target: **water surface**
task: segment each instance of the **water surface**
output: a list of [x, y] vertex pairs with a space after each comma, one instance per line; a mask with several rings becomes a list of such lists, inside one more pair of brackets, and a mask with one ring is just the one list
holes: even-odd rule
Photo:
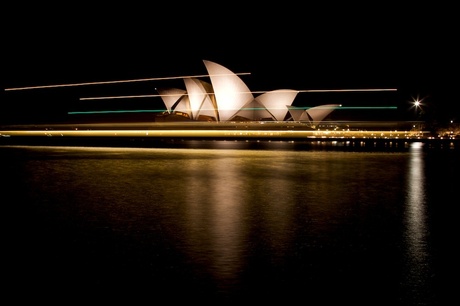
[[152, 302], [166, 298], [172, 301], [205, 301], [237, 303], [244, 301], [295, 301], [315, 305], [335, 301], [366, 305], [436, 305], [450, 293], [446, 275], [453, 267], [451, 231], [446, 225], [452, 206], [452, 196], [457, 193], [459, 160], [453, 152], [428, 152], [415, 142], [408, 150], [391, 152], [320, 150], [290, 150], [211, 148], [199, 149], [0, 146], [2, 188], [6, 241], [8, 290], [12, 292], [33, 292], [37, 299], [54, 300], [59, 297], [67, 301], [94, 296], [110, 300], [121, 298], [136, 299]]

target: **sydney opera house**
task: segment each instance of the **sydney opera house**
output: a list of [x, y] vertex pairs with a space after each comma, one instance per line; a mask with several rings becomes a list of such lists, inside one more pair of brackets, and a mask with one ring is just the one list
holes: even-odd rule
[[291, 89], [281, 89], [259, 93], [257, 96], [249, 89], [239, 76], [225, 67], [214, 62], [203, 60], [204, 64], [207, 70], [211, 83], [195, 78], [184, 78], [185, 89], [171, 88], [162, 88], [157, 90], [165, 105], [166, 111], [161, 116], [157, 116], [157, 121], [182, 121], [233, 122], [273, 121], [278, 122], [286, 121], [303, 122], [313, 128], [335, 109], [341, 105], [335, 104], [323, 105], [306, 109], [292, 106], [294, 100], [299, 92]]
[[[38, 137], [69, 139], [102, 137], [116, 139], [124, 138], [143, 139], [206, 139], [267, 140], [276, 139], [294, 141], [320, 138], [333, 139], [405, 139], [422, 137], [421, 131], [395, 129], [375, 130], [340, 128], [328, 119], [328, 115], [342, 105], [338, 104], [325, 104], [308, 108], [296, 107], [293, 103], [300, 90], [282, 89], [260, 92], [251, 91], [238, 75], [225, 67], [212, 61], [204, 60], [207, 75], [180, 77], [184, 84], [184, 88], [158, 88], [156, 97], [162, 100], [164, 107], [147, 121], [118, 124], [85, 123], [75, 122], [71, 124], [40, 127], [4, 130], [0, 131], [1, 138], [29, 137]], [[206, 76], [210, 81], [201, 80]]]

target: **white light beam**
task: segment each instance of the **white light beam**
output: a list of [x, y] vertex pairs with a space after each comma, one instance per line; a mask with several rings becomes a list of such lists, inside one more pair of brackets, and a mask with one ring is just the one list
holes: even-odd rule
[[[80, 98], [80, 100], [97, 100], [112, 99], [135, 98], [163, 97], [168, 96], [185, 96], [189, 94], [185, 93], [184, 94], [180, 94], [160, 95], [156, 94], [148, 95], [139, 95], [119, 96], [115, 96], [93, 97], [88, 97]], [[397, 89], [388, 89], [382, 88], [384, 89], [343, 89], [321, 90], [296, 90], [300, 93], [315, 92], [361, 92], [392, 91], [397, 91]], [[244, 94], [249, 93], [258, 94], [262, 94], [266, 93], [270, 94], [272, 93], [276, 94], [284, 90], [278, 90], [276, 91], [260, 91], [240, 92], [238, 93]]]
[[[78, 83], [68, 84], [48, 85], [36, 86], [24, 87], [6, 88], [5, 91], [23, 90], [40, 89], [47, 88], [66, 87], [79, 86], [94, 85], [109, 84], [124, 83], [135, 82], [156, 81], [165, 80], [182, 79], [193, 78], [204, 77], [208, 77], [212, 75], [207, 74], [205, 75], [179, 76], [171, 77], [152, 78], [136, 79], [126, 80], [108, 81], [94, 82]], [[235, 74], [219, 74], [211, 76], [218, 76], [233, 75]], [[237, 75], [248, 75], [251, 73], [234, 73]]]

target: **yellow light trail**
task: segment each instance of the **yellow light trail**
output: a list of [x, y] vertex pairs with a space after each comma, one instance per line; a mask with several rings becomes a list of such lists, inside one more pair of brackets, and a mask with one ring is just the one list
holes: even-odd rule
[[[202, 77], [216, 76], [235, 75], [233, 74], [221, 74], [211, 75], [208, 74], [204, 75], [181, 76], [169, 77], [153, 78], [135, 79], [125, 80], [109, 81], [93, 82], [66, 84], [48, 85], [36, 86], [24, 87], [6, 88], [5, 91], [25, 90], [49, 88], [66, 87], [80, 86], [95, 85], [110, 84], [125, 83], [136, 82], [155, 81], [179, 79], [195, 78]], [[248, 75], [251, 73], [247, 72], [245, 73], [234, 73], [237, 75]]]
[[[80, 100], [93, 100], [116, 99], [139, 98], [164, 97], [171, 96], [186, 96], [190, 94], [184, 93], [179, 93], [177, 94], [169, 94], [161, 95], [157, 94], [147, 95], [137, 95], [115, 96], [89, 97], [80, 98]], [[381, 89], [333, 89], [325, 90], [327, 89], [321, 90], [294, 90], [299, 93], [318, 92], [366, 92], [389, 91], [397, 91], [397, 89], [389, 88], [390, 89], [383, 88]], [[282, 92], [289, 92], [292, 90], [276, 90], [272, 91], [259, 91], [239, 92], [237, 93], [244, 94], [250, 93], [255, 94], [266, 94], [264, 93], [272, 94], [276, 94]]]
[[423, 134], [428, 134], [428, 131], [399, 131], [395, 130], [391, 131], [386, 130], [366, 131], [348, 131], [344, 130], [340, 131], [305, 130], [301, 131], [291, 130], [215, 130], [210, 129], [206, 130], [181, 129], [173, 130], [169, 129], [149, 130], [144, 129], [138, 130], [120, 130], [108, 129], [106, 130], [26, 130], [10, 130], [4, 131], [0, 130], [0, 136], [5, 137], [19, 137], [23, 136], [34, 137], [89, 137], [93, 136], [104, 137], [177, 137], [192, 138], [197, 137], [214, 139], [227, 138], [256, 139], [296, 139], [300, 140], [304, 139], [315, 138], [324, 140], [329, 139], [419, 139], [423, 137]]

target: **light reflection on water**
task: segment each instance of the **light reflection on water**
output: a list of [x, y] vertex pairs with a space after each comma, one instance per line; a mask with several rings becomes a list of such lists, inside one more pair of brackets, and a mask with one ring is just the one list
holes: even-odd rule
[[[171, 290], [187, 293], [189, 297], [215, 297], [236, 300], [252, 297], [264, 300], [289, 296], [296, 298], [307, 295], [309, 300], [321, 297], [325, 302], [336, 297], [327, 292], [336, 292], [342, 300], [366, 304], [369, 300], [390, 303], [403, 300], [408, 303], [430, 301], [436, 295], [431, 286], [432, 261], [427, 209], [432, 201], [426, 193], [425, 161], [422, 149], [412, 146], [408, 152], [364, 152], [208, 149], [152, 149], [37, 147], [0, 148], [0, 154], [11, 161], [2, 172], [11, 188], [4, 189], [17, 197], [13, 212], [15, 227], [20, 228], [21, 258], [40, 249], [40, 255], [28, 258], [23, 272], [47, 273], [78, 288], [75, 278], [85, 276], [85, 287], [135, 288], [144, 294], [165, 294]], [[30, 280], [35, 286], [42, 281], [31, 275]], [[57, 281], [49, 280], [42, 285], [58, 285]], [[20, 195], [13, 193], [13, 187], [22, 191]]]
[[407, 173], [407, 181], [406, 210], [406, 222], [405, 243], [407, 255], [407, 263], [405, 267], [403, 287], [405, 285], [408, 295], [423, 305], [427, 299], [429, 301], [433, 293], [430, 282], [432, 275], [429, 248], [429, 229], [427, 223], [427, 215], [426, 205], [427, 205], [425, 181], [423, 144], [416, 142], [411, 144], [410, 150], [409, 165]]

